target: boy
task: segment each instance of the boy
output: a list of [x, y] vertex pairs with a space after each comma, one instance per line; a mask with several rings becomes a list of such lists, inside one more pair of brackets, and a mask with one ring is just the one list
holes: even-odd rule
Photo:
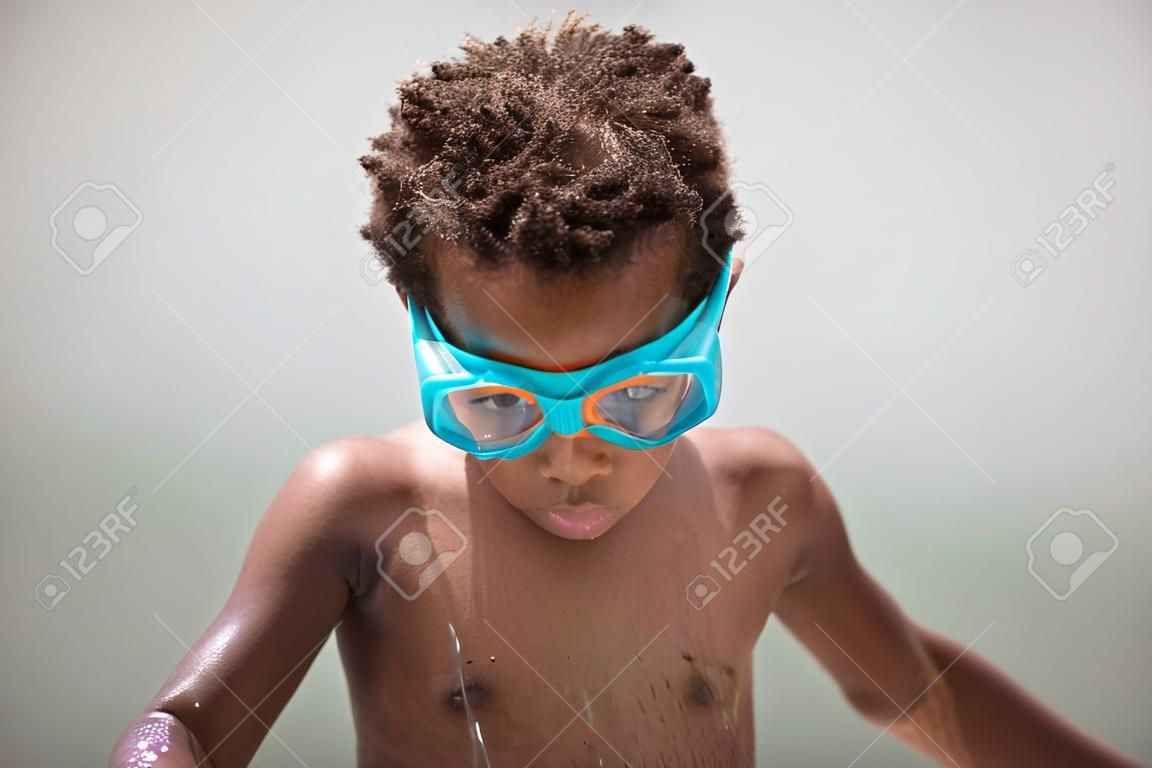
[[375, 202], [363, 235], [375, 245], [411, 321], [425, 418], [382, 437], [349, 438], [307, 456], [265, 513], [226, 606], [115, 748], [111, 766], [246, 766], [334, 627], [352, 698], [359, 766], [751, 766], [754, 753], [751, 684], [751, 650], [772, 612], [815, 655], [859, 713], [943, 766], [1131, 766], [1135, 764], [1061, 721], [971, 652], [908, 619], [855, 560], [832, 494], [794, 444], [766, 428], [705, 429], [721, 392], [718, 332], [722, 311], [743, 267], [730, 250], [738, 238], [723, 146], [708, 89], [678, 45], [656, 43], [638, 26], [614, 35], [571, 15], [553, 37], [532, 27], [513, 40], [466, 40], [463, 56], [402, 83], [393, 126], [360, 161], [374, 184]]

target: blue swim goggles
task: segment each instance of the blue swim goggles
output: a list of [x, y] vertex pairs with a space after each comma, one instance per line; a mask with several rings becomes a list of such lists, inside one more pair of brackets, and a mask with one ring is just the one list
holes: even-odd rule
[[524, 367], [471, 354], [447, 342], [427, 310], [409, 298], [408, 304], [424, 419], [433, 433], [448, 443], [482, 459], [513, 459], [534, 451], [553, 433], [566, 436], [590, 434], [621, 447], [643, 449], [666, 444], [715, 413], [721, 392], [722, 366], [718, 330], [729, 287], [732, 251], [708, 296], [670, 332], [637, 348], [585, 368], [569, 371], [548, 371]]

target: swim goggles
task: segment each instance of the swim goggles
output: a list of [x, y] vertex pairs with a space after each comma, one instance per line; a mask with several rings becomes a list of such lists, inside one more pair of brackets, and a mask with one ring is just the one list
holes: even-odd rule
[[709, 294], [677, 326], [664, 335], [641, 346], [588, 367], [570, 371], [544, 371], [474, 355], [447, 342], [426, 308], [407, 298], [424, 419], [433, 433], [448, 443], [482, 459], [514, 459], [536, 450], [552, 433], [565, 436], [590, 434], [624, 448], [641, 449], [664, 445], [711, 416], [717, 408], [722, 385], [722, 362], [718, 331], [729, 288], [732, 255], [730, 249], [721, 272]]

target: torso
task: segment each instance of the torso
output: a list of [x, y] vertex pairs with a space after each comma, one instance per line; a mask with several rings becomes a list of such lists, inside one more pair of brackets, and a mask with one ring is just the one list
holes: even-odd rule
[[[728, 582], [711, 564], [731, 565], [733, 541], [772, 500], [750, 492], [731, 470], [725, 430], [698, 429], [680, 439], [665, 478], [614, 528], [594, 541], [570, 541], [550, 535], [508, 504], [459, 453], [422, 435], [423, 424], [402, 431], [412, 443], [419, 490], [411, 505], [427, 513], [382, 508], [358, 525], [372, 583], [350, 608], [336, 632], [349, 685], [358, 739], [358, 768], [449, 766], [749, 766], [753, 765], [752, 649], [791, 570], [795, 552], [786, 535], [761, 548], [749, 546], [747, 533], [734, 546], [747, 565]], [[447, 564], [440, 575], [422, 584], [418, 576], [430, 566], [405, 563], [400, 550], [418, 564], [425, 556], [418, 545], [430, 539]], [[708, 575], [720, 589], [706, 604], [687, 590]]]

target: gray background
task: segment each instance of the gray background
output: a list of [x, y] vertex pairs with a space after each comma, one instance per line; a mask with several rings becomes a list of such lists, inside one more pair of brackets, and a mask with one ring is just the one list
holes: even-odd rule
[[[701, 73], [711, 77], [740, 183], [768, 185], [795, 213], [795, 223], [746, 273], [725, 316], [726, 394], [714, 424], [770, 424], [795, 440], [823, 471], [841, 504], [858, 556], [912, 617], [974, 647], [1062, 714], [1131, 754], [1150, 759], [1149, 490], [1149, 244], [1152, 114], [1152, 10], [1141, 2], [885, 2], [695, 3], [642, 0], [633, 7], [595, 1], [583, 7], [607, 27], [636, 21], [685, 46]], [[419, 416], [405, 319], [391, 291], [361, 276], [366, 247], [356, 234], [369, 200], [356, 158], [385, 126], [396, 80], [453, 51], [465, 30], [490, 39], [552, 9], [533, 0], [475, 3], [261, 2], [139, 0], [97, 3], [4, 2], [0, 32], [3, 194], [1, 502], [6, 526], [0, 570], [6, 620], [0, 736], [6, 764], [57, 766], [103, 765], [113, 741], [223, 604], [261, 511], [307, 448], [347, 434], [380, 433]], [[920, 766], [921, 758], [857, 718], [818, 669], [772, 620], [756, 651], [757, 738], [761, 764], [810, 766]], [[352, 765], [353, 729], [336, 648], [330, 642], [274, 729], [307, 766]], [[90, 275], [81, 277], [50, 245], [49, 215], [83, 182], [113, 183], [143, 212], [142, 224]], [[1029, 574], [1024, 542], [1060, 508], [1091, 509], [1121, 545], [1067, 601], [1056, 600]], [[1010, 274], [1010, 262], [1111, 162], [1115, 201], [1026, 288]], [[138, 525], [48, 612], [33, 597], [38, 584], [134, 487]], [[255, 765], [297, 765], [284, 745], [269, 737]]]

